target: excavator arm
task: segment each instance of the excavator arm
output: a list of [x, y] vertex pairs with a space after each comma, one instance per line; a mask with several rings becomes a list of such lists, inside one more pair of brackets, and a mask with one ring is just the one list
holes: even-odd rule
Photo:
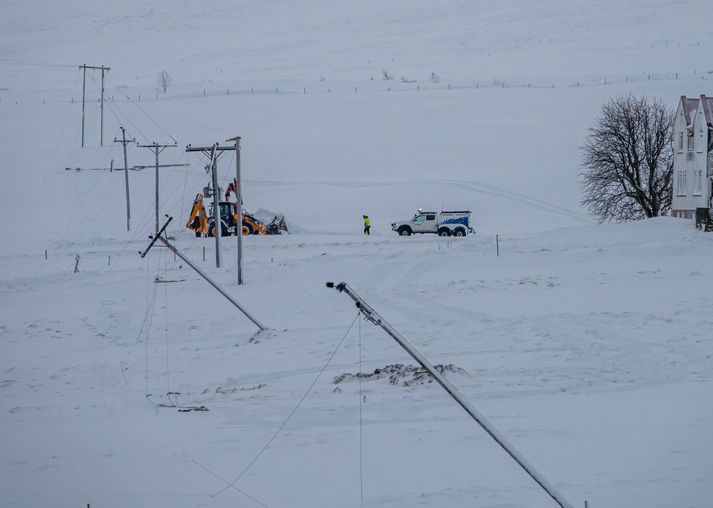
[[196, 235], [205, 234], [207, 230], [208, 223], [207, 216], [203, 202], [203, 193], [198, 193], [195, 198], [192, 209], [190, 213], [186, 227], [195, 231]]

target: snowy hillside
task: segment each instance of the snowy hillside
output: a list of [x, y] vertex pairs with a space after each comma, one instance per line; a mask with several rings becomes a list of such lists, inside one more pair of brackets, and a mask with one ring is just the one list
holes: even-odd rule
[[[5, 2], [0, 20], [0, 192], [7, 226], [0, 247], [0, 506], [246, 506], [360, 506], [389, 507], [432, 506], [517, 508], [555, 505], [435, 384], [394, 385], [384, 378], [333, 384], [341, 376], [412, 362], [387, 336], [357, 315], [348, 298], [324, 288], [324, 282], [346, 280], [431, 360], [460, 369], [448, 378], [577, 506], [711, 508], [713, 467], [713, 345], [710, 338], [711, 236], [696, 232], [689, 221], [666, 218], [621, 225], [599, 225], [579, 207], [579, 148], [603, 102], [626, 93], [658, 96], [673, 106], [680, 95], [713, 94], [709, 51], [713, 41], [708, 2], [585, 2], [285, 1], [191, 2]], [[235, 285], [235, 237], [223, 241], [225, 267], [215, 269], [213, 240], [196, 238], [184, 226], [193, 198], [208, 182], [204, 157], [184, 152], [185, 145], [209, 145], [241, 135], [245, 209], [283, 212], [294, 228], [289, 236], [245, 238], [245, 286]], [[138, 256], [153, 229], [154, 171], [130, 171], [131, 231], [126, 231], [124, 172], [107, 170], [123, 165], [119, 126], [140, 143], [177, 143], [162, 153], [160, 170], [161, 213], [175, 216], [169, 231], [176, 245], [272, 329], [262, 334], [166, 248], [155, 247], [144, 260]], [[463, 239], [398, 238], [389, 223], [407, 218], [418, 208], [472, 209], [476, 234]], [[99, 146], [99, 72], [87, 73], [86, 148], [80, 148], [82, 64], [108, 66], [103, 148]], [[152, 165], [150, 150], [129, 145], [129, 165]], [[219, 166], [221, 186], [233, 179], [235, 160], [226, 154]], [[165, 94], [156, 91], [156, 75], [164, 68], [174, 78]], [[175, 403], [210, 410], [184, 413], [160, 405]], [[360, 235], [363, 213], [372, 218], [372, 237]], [[244, 477], [218, 495], [248, 466]]]

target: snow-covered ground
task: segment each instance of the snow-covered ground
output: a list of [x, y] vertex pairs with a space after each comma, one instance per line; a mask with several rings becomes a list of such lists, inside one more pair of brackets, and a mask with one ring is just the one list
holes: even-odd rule
[[[713, 501], [713, 359], [710, 255], [713, 237], [694, 231], [690, 222], [666, 218], [621, 225], [599, 225], [579, 207], [578, 149], [603, 102], [627, 92], [659, 96], [674, 105], [679, 95], [711, 94], [707, 55], [713, 39], [705, 1], [675, 2], [479, 2], [217, 2], [213, 6], [188, 2], [8, 2], [0, 19], [0, 191], [6, 222], [0, 256], [0, 506], [360, 506], [360, 399], [362, 412], [364, 506], [549, 507], [554, 503], [435, 385], [393, 386], [383, 379], [333, 385], [335, 375], [359, 372], [359, 337], [364, 372], [410, 359], [374, 325], [358, 321], [350, 299], [324, 287], [326, 280], [347, 281], [434, 363], [454, 364], [468, 373], [449, 378], [576, 506], [711, 508]], [[193, 198], [207, 182], [203, 158], [183, 152], [185, 144], [209, 144], [241, 134], [245, 207], [283, 212], [295, 227], [291, 236], [245, 238], [245, 286], [235, 285], [235, 238], [224, 240], [224, 268], [213, 267], [213, 240], [195, 238], [183, 226]], [[162, 163], [190, 165], [161, 169], [161, 212], [175, 216], [170, 232], [177, 245], [272, 329], [263, 335], [181, 261], [159, 246], [143, 260], [138, 255], [153, 227], [153, 170], [131, 171], [132, 231], [125, 232], [124, 173], [87, 170], [124, 164], [115, 138], [121, 123], [141, 143], [178, 141], [162, 153]], [[471, 208], [479, 234], [455, 241], [432, 237], [398, 238], [388, 226], [419, 208]], [[98, 147], [98, 74], [88, 76], [87, 148], [79, 149], [81, 63], [110, 65], [103, 148]], [[181, 412], [156, 405], [168, 402], [166, 392], [180, 392], [180, 404], [208, 407], [208, 412]], [[299, 408], [236, 485], [219, 494], [256, 457], [307, 393]], [[153, 163], [148, 149], [129, 146], [129, 165]], [[161, 67], [175, 78], [166, 95], [152, 89]], [[220, 162], [221, 182], [232, 180], [234, 161], [228, 154]], [[359, 235], [362, 213], [372, 217], [373, 236]], [[396, 79], [381, 80], [384, 68]]]

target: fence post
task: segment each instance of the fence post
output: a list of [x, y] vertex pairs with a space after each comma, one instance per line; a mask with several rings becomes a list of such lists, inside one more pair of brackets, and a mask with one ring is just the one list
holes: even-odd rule
[[44, 251], [45, 260], [49, 259], [48, 258], [48, 252], [46, 248]]
[[500, 235], [496, 234], [496, 256], [500, 257], [499, 256], [499, 236]]
[[205, 246], [203, 246], [202, 253], [203, 260], [205, 263]]

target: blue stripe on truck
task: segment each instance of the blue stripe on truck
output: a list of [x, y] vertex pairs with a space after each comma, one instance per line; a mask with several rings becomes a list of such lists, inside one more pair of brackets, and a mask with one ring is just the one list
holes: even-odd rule
[[469, 227], [469, 217], [467, 216], [463, 216], [459, 217], [451, 218], [445, 220], [440, 223], [442, 224], [462, 224], [467, 227]]

